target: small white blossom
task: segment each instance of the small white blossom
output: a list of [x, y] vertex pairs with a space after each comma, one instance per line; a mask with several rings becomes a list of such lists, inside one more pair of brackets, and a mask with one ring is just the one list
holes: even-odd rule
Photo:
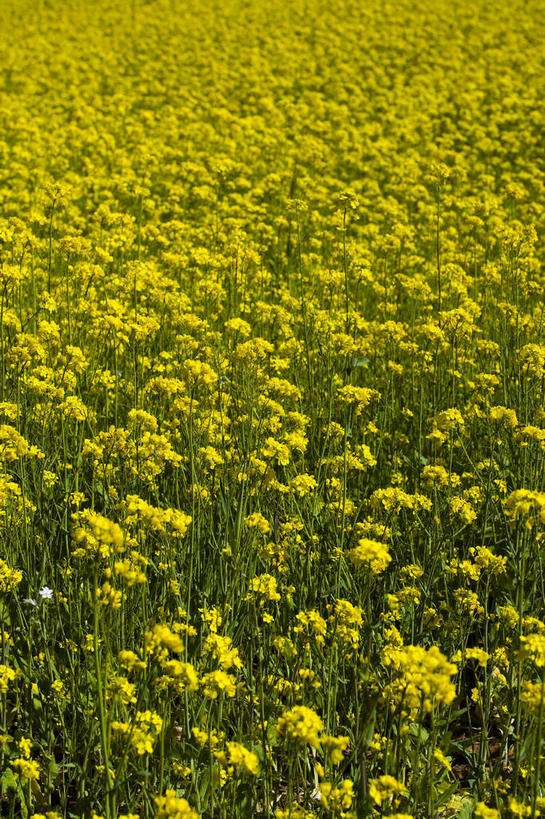
[[51, 599], [53, 596], [53, 590], [46, 586], [45, 586], [40, 589], [39, 594], [42, 599]]

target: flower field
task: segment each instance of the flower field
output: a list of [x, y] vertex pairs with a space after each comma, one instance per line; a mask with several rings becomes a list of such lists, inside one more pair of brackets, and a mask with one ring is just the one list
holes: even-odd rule
[[538, 0], [328, 0], [2, 0], [0, 10], [0, 302], [0, 815], [12, 819], [311, 819], [317, 817], [424, 819], [504, 819], [545, 815], [545, 258], [545, 6]]

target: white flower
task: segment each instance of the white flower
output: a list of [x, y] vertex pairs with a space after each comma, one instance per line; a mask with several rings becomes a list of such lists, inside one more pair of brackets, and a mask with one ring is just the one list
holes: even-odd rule
[[53, 590], [46, 586], [45, 586], [40, 589], [39, 594], [42, 599], [51, 599], [53, 596]]
[[26, 599], [23, 599], [23, 603], [28, 604], [35, 606], [37, 605], [37, 604], [36, 600], [28, 598], [24, 598]]

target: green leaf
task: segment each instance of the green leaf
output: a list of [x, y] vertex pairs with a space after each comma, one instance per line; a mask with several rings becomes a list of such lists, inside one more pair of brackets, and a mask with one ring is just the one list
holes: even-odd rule
[[7, 768], [3, 773], [0, 780], [0, 783], [2, 790], [17, 790], [17, 781], [15, 778], [13, 770], [11, 768]]
[[457, 819], [470, 819], [473, 815], [474, 805], [472, 801], [467, 801], [462, 808], [458, 815]]
[[376, 718], [376, 710], [373, 710], [367, 723], [364, 730], [363, 737], [363, 748], [366, 749], [370, 746], [372, 740], [375, 732]]
[[428, 739], [429, 735], [427, 730], [422, 726], [420, 726], [416, 723], [411, 723], [410, 728], [410, 735], [416, 738], [420, 735], [420, 740], [422, 744], [426, 743]]

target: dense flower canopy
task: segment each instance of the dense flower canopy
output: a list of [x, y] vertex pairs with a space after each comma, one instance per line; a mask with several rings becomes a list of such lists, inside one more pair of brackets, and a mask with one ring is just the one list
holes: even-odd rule
[[545, 408], [544, 238], [545, 226], [545, 18], [540, 0], [397, 0], [1, 0], [0, 10], [0, 123], [0, 813], [32, 819], [151, 819], [267, 817], [535, 817], [544, 809], [545, 625]]

